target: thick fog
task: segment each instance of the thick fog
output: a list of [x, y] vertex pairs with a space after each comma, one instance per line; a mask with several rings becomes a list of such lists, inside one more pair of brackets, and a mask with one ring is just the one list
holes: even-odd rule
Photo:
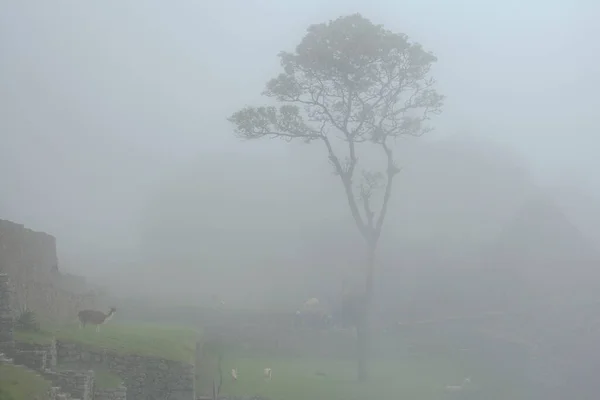
[[580, 242], [589, 242], [587, 260], [595, 260], [600, 238], [599, 124], [593, 115], [599, 108], [597, 5], [590, 1], [387, 1], [245, 0], [214, 2], [116, 1], [84, 2], [4, 2], [0, 7], [0, 216], [57, 236], [61, 268], [94, 278], [120, 293], [147, 293], [185, 303], [205, 301], [217, 291], [232, 304], [262, 306], [276, 298], [282, 307], [314, 295], [325, 297], [339, 290], [340, 276], [355, 276], [363, 260], [356, 232], [338, 178], [333, 175], [321, 146], [268, 141], [242, 142], [234, 138], [227, 116], [244, 105], [260, 103], [265, 82], [279, 72], [278, 51], [293, 50], [308, 26], [356, 11], [391, 30], [404, 32], [439, 57], [433, 73], [447, 98], [444, 113], [433, 121], [437, 130], [423, 138], [402, 140], [398, 145], [401, 166], [382, 240], [378, 266], [383, 276], [399, 276], [403, 286], [420, 276], [436, 276], [476, 264], [482, 251], [510, 254], [512, 247], [539, 236], [540, 221], [560, 220], [558, 232], [573, 224], [572, 234], [552, 240], [565, 246], [549, 256], [556, 261], [551, 272], [533, 269], [524, 275], [548, 274], [554, 283], [563, 280], [570, 257], [581, 256]]

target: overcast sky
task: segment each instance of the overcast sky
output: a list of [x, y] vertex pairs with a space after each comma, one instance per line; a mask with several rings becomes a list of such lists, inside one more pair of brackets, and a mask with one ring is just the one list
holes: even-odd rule
[[238, 153], [286, 159], [295, 149], [276, 142], [241, 143], [234, 139], [226, 117], [240, 107], [259, 102], [264, 83], [279, 71], [277, 52], [294, 49], [309, 24], [322, 22], [356, 11], [394, 31], [404, 32], [440, 58], [433, 72], [447, 101], [444, 114], [435, 121], [437, 129], [427, 140], [436, 140], [462, 133], [501, 144], [519, 154], [540, 183], [573, 180], [600, 194], [597, 112], [600, 108], [598, 54], [600, 4], [590, 0], [502, 1], [467, 0], [455, 1], [412, 0], [328, 1], [307, 0], [137, 1], [38, 1], [7, 1], [0, 3], [0, 177], [3, 189], [0, 199], [0, 218], [11, 219], [57, 235], [63, 247], [93, 248], [100, 242], [109, 247], [134, 247], [139, 239], [140, 208], [161, 181], [188, 164], [207, 157], [235, 160]]

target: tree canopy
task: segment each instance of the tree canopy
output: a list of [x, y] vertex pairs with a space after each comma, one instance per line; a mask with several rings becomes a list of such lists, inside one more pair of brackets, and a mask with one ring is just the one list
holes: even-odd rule
[[[434, 90], [435, 80], [428, 76], [436, 57], [423, 49], [420, 44], [410, 42], [406, 35], [389, 31], [358, 14], [354, 14], [325, 23], [311, 25], [294, 52], [282, 52], [278, 55], [284, 71], [269, 81], [263, 94], [282, 104], [278, 107], [272, 106], [246, 107], [232, 115], [229, 120], [235, 124], [237, 136], [246, 139], [273, 137], [289, 141], [297, 139], [307, 142], [320, 141], [325, 145], [335, 173], [341, 177], [353, 216], [362, 235], [368, 242], [376, 242], [380, 234], [392, 188], [392, 180], [399, 170], [393, 156], [394, 140], [402, 136], [419, 136], [431, 129], [426, 123], [430, 116], [441, 111], [443, 97]], [[358, 162], [357, 144], [368, 142], [379, 147], [387, 162], [386, 172], [361, 171], [361, 183], [355, 187], [353, 181]], [[382, 187], [384, 194], [378, 216], [372, 211], [370, 201], [373, 192]], [[345, 155], [338, 154], [332, 141], [337, 139], [345, 142]]]

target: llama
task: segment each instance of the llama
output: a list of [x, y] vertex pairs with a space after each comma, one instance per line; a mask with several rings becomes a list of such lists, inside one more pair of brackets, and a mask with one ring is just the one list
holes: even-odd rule
[[233, 368], [231, 371], [231, 376], [234, 381], [237, 381], [238, 377], [238, 373], [236, 368]]
[[100, 311], [87, 309], [79, 311], [78, 317], [80, 324], [80, 329], [85, 327], [87, 323], [96, 326], [96, 332], [99, 332], [100, 325], [106, 323], [112, 318], [116, 311], [116, 307], [111, 307], [108, 314], [104, 314], [104, 313]]
[[270, 381], [272, 376], [272, 372], [271, 368], [265, 368], [264, 371], [264, 377], [266, 381]]
[[460, 385], [448, 385], [445, 387], [445, 391], [448, 392], [458, 392], [463, 390], [466, 385], [471, 383], [471, 379], [472, 378], [468, 377], [464, 379], [462, 384]]

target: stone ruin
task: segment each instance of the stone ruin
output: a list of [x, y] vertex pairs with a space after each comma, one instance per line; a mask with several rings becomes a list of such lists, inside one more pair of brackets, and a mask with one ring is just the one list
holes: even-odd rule
[[22, 344], [14, 342], [14, 316], [11, 307], [13, 292], [7, 274], [0, 274], [0, 364], [9, 364], [26, 369], [51, 382], [52, 387], [43, 400], [69, 400], [73, 399], [86, 400], [126, 400], [126, 387], [121, 387], [113, 390], [105, 391], [95, 390], [95, 377], [93, 371], [76, 371], [72, 370], [60, 371], [56, 370], [57, 360], [57, 353], [56, 342], [52, 341], [49, 345], [40, 345]]

